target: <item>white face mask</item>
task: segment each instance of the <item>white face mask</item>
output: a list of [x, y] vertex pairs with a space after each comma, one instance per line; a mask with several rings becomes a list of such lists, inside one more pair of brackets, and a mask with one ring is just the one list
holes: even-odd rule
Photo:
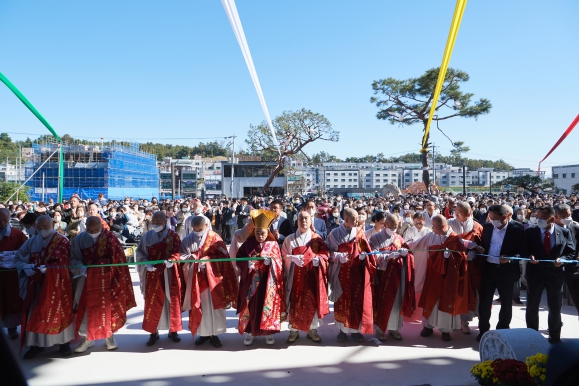
[[385, 228], [385, 232], [390, 236], [392, 236], [395, 232], [395, 231], [389, 228]]
[[193, 231], [193, 232], [198, 238], [202, 238], [205, 232], [206, 231]]
[[154, 228], [153, 226], [153, 230], [158, 233], [159, 233], [166, 227], [164, 226], [156, 226]]
[[524, 215], [522, 214], [517, 214], [517, 218], [520, 220], [523, 220], [524, 219]]
[[316, 211], [316, 209], [309, 209], [308, 212], [312, 217], [312, 218], [315, 217]]
[[492, 225], [496, 228], [498, 228], [504, 225], [502, 223], [500, 220], [491, 220]]
[[404, 209], [407, 210], [409, 209], [409, 205], [404, 205]]
[[96, 233], [90, 233], [86, 232], [94, 239], [98, 238], [102, 231], [100, 231]]
[[537, 218], [532, 216], [529, 221], [532, 226], [536, 226], [537, 222]]
[[338, 218], [340, 216], [339, 212], [335, 212], [332, 214], [334, 218]]
[[201, 214], [202, 213], [202, 209], [203, 208], [200, 207], [196, 208], [194, 213], [197, 215]]
[[412, 219], [409, 217], [405, 217], [404, 221], [406, 222], [404, 223], [410, 224], [412, 223]]
[[568, 226], [573, 222], [572, 218], [570, 217], [566, 218], [560, 220], [563, 225]]
[[537, 218], [537, 226], [541, 228], [542, 229], [546, 229], [550, 227], [550, 225], [548, 221], [539, 218], [538, 220]]
[[54, 229], [43, 229], [41, 232], [41, 236], [45, 239], [51, 236], [55, 231]]

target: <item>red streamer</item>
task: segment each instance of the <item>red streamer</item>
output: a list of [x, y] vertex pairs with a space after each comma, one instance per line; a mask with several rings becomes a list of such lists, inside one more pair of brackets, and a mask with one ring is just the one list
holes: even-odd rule
[[573, 130], [575, 127], [579, 122], [579, 115], [577, 115], [577, 116], [570, 125], [557, 142], [551, 149], [543, 159], [539, 162], [538, 170], [538, 174], [540, 177], [540, 167], [542, 162], [560, 145]]

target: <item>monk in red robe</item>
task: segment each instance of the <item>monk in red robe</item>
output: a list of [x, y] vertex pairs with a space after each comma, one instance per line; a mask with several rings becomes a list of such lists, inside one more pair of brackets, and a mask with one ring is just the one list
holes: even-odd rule
[[290, 333], [287, 340], [288, 343], [294, 343], [299, 337], [299, 331], [307, 331], [307, 338], [318, 344], [322, 341], [316, 330], [322, 323], [323, 317], [329, 313], [329, 308], [327, 290], [327, 277], [329, 250], [321, 237], [313, 229], [313, 221], [310, 210], [301, 210], [298, 216], [298, 231], [285, 238], [281, 252], [284, 259], [284, 276], [287, 310], [289, 310], [289, 317]]
[[46, 348], [59, 343], [61, 356], [71, 356], [70, 340], [74, 339], [73, 312], [72, 277], [68, 267], [70, 258], [70, 243], [65, 237], [54, 230], [52, 219], [46, 215], [42, 215], [36, 221], [36, 230], [38, 234], [26, 241], [16, 254], [16, 268], [20, 270], [20, 293], [23, 299], [22, 332], [22, 342], [31, 348], [24, 356], [24, 360], [35, 357]]
[[255, 336], [266, 336], [266, 344], [273, 345], [275, 341], [272, 334], [280, 332], [282, 322], [286, 317], [281, 254], [278, 243], [269, 228], [275, 216], [274, 212], [267, 210], [254, 210], [250, 212], [254, 226], [254, 230], [238, 250], [237, 257], [252, 257], [258, 259], [246, 261], [237, 261], [237, 265], [240, 271], [240, 279], [239, 294], [237, 302], [237, 312], [239, 316], [238, 330], [240, 334], [246, 333], [244, 345], [248, 346], [252, 344]]
[[145, 265], [137, 265], [141, 283], [141, 289], [145, 302], [142, 329], [150, 333], [146, 346], [152, 346], [159, 338], [158, 330], [169, 330], [168, 337], [175, 342], [180, 342], [181, 338], [178, 335], [178, 331], [182, 330], [182, 304], [184, 289], [181, 282], [183, 274], [180, 264], [175, 264], [180, 258], [180, 247], [181, 241], [179, 236], [167, 226], [167, 217], [162, 211], [158, 211], [153, 214], [152, 221], [153, 229], [143, 235], [136, 252], [136, 262], [152, 262]]
[[125, 324], [127, 311], [136, 306], [130, 273], [127, 266], [97, 267], [87, 268], [83, 266], [90, 265], [126, 263], [124, 250], [117, 237], [111, 232], [103, 228], [99, 216], [90, 216], [86, 222], [86, 230], [75, 237], [72, 243], [71, 270], [72, 274], [79, 277], [76, 287], [75, 296], [75, 305], [77, 305], [77, 313], [75, 329], [83, 337], [75, 352], [81, 353], [94, 346], [97, 339], [105, 339], [105, 345], [108, 350], [115, 350], [118, 346], [112, 334], [117, 331]]
[[22, 300], [19, 294], [19, 288], [18, 271], [12, 268], [14, 263], [14, 253], [26, 242], [27, 238], [21, 231], [10, 226], [10, 212], [5, 208], [0, 208], [0, 246], [1, 258], [4, 268], [0, 268], [0, 320], [8, 330], [8, 336], [13, 340], [18, 338], [18, 333], [17, 328], [21, 323]]
[[364, 338], [362, 333], [372, 334], [373, 328], [372, 285], [376, 268], [376, 260], [374, 255], [367, 255], [371, 248], [364, 234], [363, 227], [358, 228], [358, 212], [347, 207], [344, 211], [344, 222], [330, 232], [326, 241], [330, 251], [330, 265], [329, 276], [330, 294], [329, 299], [334, 302], [334, 314], [336, 325], [340, 330], [337, 338], [338, 342], [345, 342], [348, 332], [357, 342], [362, 342]]
[[[462, 333], [471, 334], [469, 323], [476, 316], [478, 316], [479, 293], [481, 281], [482, 257], [477, 257], [475, 250], [468, 254], [469, 289], [468, 298], [468, 313], [460, 316]], [[458, 202], [454, 211], [455, 218], [448, 221], [449, 226], [461, 239], [471, 241], [479, 245], [482, 243], [483, 226], [473, 219], [471, 206], [466, 202]]]
[[[206, 216], [194, 216], [191, 222], [192, 232], [182, 240], [180, 248], [182, 260], [202, 260], [202, 262], [188, 263], [183, 263], [183, 270], [186, 290], [183, 305], [183, 311], [189, 311], [189, 329], [194, 337], [196, 333], [200, 336], [194, 341], [197, 346], [209, 341], [217, 349], [223, 345], [218, 336], [226, 332], [227, 323], [225, 309], [238, 298], [238, 282], [234, 267], [229, 257], [226, 245], [220, 236], [209, 228], [210, 223]], [[229, 261], [214, 261], [226, 258]]]

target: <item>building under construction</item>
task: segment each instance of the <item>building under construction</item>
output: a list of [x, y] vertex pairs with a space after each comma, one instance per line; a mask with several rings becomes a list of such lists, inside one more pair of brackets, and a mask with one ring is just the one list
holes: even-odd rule
[[[99, 193], [103, 193], [107, 199], [121, 199], [126, 197], [150, 199], [159, 194], [159, 174], [157, 168], [155, 155], [139, 151], [139, 143], [131, 143], [130, 147], [121, 146], [117, 144], [104, 145], [79, 145], [75, 144], [63, 146], [63, 155], [64, 181], [63, 198], [67, 199], [74, 194], [78, 194], [82, 198], [97, 198]], [[26, 178], [33, 177], [25, 184], [31, 188], [29, 193], [32, 199], [36, 201], [52, 199], [57, 200], [59, 181], [59, 160], [58, 143], [33, 144], [33, 151], [25, 166]]]

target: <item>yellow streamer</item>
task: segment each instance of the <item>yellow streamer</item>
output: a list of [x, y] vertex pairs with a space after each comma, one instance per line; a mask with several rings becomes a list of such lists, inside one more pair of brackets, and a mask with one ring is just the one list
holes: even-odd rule
[[451, 57], [462, 19], [463, 14], [466, 7], [467, 0], [457, 0], [452, 22], [443, 57], [436, 85], [433, 99], [429, 114], [429, 116], [423, 139], [421, 152], [424, 152], [428, 150], [427, 145], [427, 140], [432, 120], [435, 114], [437, 104], [445, 78], [449, 62]]

